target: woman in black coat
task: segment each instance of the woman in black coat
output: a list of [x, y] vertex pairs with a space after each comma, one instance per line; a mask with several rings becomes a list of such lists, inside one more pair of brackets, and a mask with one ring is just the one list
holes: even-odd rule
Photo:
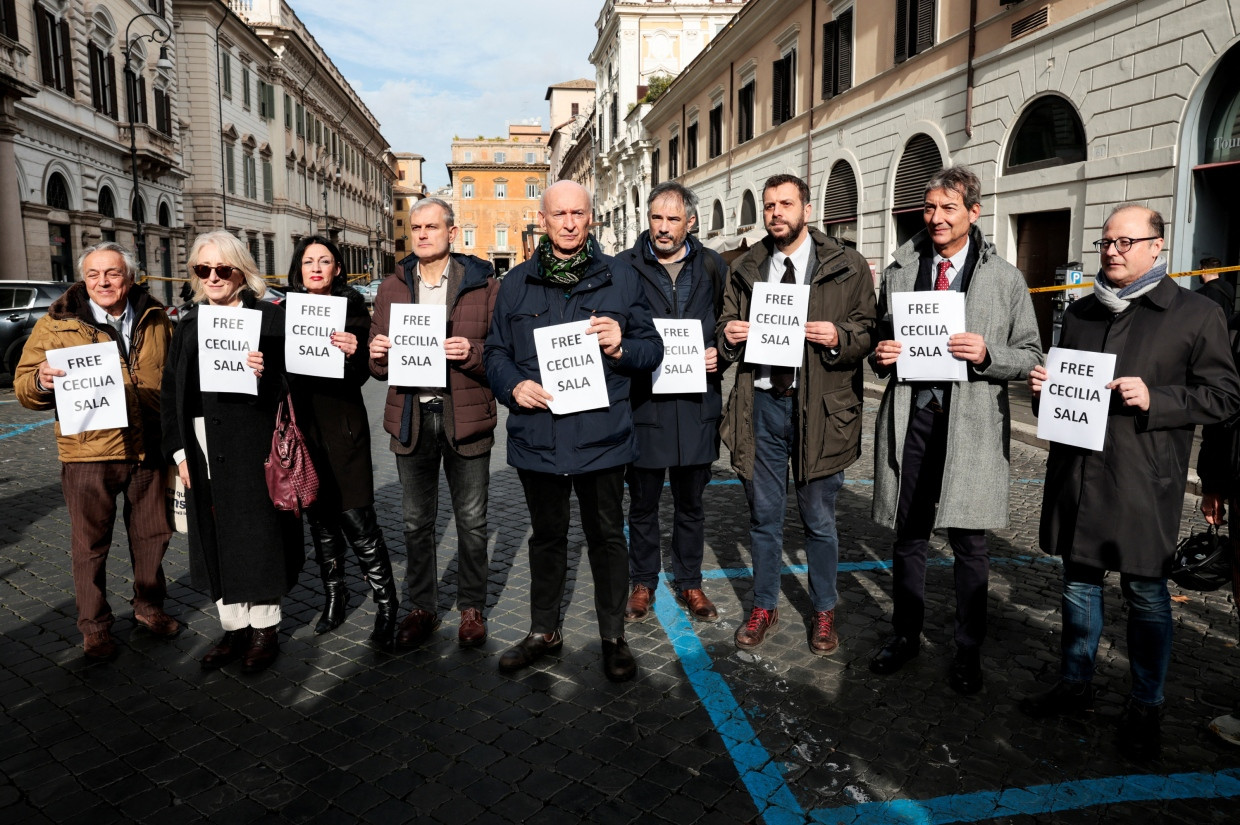
[[[264, 670], [279, 654], [280, 599], [294, 586], [304, 558], [300, 519], [273, 507], [266, 486], [264, 462], [270, 451], [277, 407], [284, 391], [284, 310], [260, 299], [266, 289], [253, 260], [241, 242], [227, 232], [219, 231], [198, 236], [189, 252], [194, 305], [176, 328], [161, 387], [164, 452], [175, 464], [186, 488], [191, 572], [196, 586], [209, 592], [218, 607], [225, 636], [200, 660], [204, 669], [216, 669], [241, 657], [245, 673]], [[255, 309], [262, 313], [260, 338], [246, 361], [258, 379], [258, 395], [201, 391], [199, 371], [199, 308], [202, 303]]]
[[375, 515], [369, 422], [360, 389], [369, 377], [368, 350], [359, 343], [369, 337], [370, 317], [361, 294], [347, 284], [339, 250], [333, 242], [317, 235], [303, 238], [295, 248], [289, 270], [290, 291], [347, 298], [346, 331], [333, 333], [330, 342], [346, 355], [343, 379], [296, 375], [291, 382], [299, 423], [308, 440], [320, 481], [318, 500], [307, 512], [326, 599], [324, 611], [313, 631], [317, 634], [329, 632], [344, 622], [347, 594], [343, 573], [346, 541], [354, 550], [363, 574], [372, 590], [376, 607], [375, 625], [369, 640], [382, 650], [391, 650], [399, 602], [385, 541]]

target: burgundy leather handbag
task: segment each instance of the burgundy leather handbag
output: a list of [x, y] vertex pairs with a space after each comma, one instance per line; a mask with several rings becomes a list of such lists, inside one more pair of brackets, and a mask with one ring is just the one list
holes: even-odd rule
[[265, 461], [265, 476], [270, 497], [276, 509], [291, 512], [297, 516], [316, 501], [319, 487], [319, 480], [303, 435], [297, 425], [291, 395], [287, 394], [278, 407], [270, 454]]

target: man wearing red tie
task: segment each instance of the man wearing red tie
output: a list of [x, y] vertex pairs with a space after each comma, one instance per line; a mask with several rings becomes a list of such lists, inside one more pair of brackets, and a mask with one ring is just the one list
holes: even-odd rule
[[[954, 633], [956, 648], [949, 680], [953, 689], [968, 696], [982, 688], [980, 649], [985, 635], [989, 560], [984, 531], [1008, 526], [1009, 411], [1007, 381], [1024, 379], [1042, 357], [1034, 312], [1022, 273], [1001, 258], [975, 225], [981, 211], [979, 178], [964, 166], [942, 169], [926, 184], [923, 211], [926, 228], [896, 250], [893, 263], [884, 270], [879, 302], [880, 340], [871, 361], [878, 376], [889, 378], [876, 421], [873, 518], [895, 529], [892, 634], [869, 664], [873, 673], [892, 674], [920, 652], [928, 539], [934, 528], [946, 528], [954, 557], [956, 604]], [[950, 336], [948, 347], [953, 357], [967, 362], [967, 380], [960, 382], [900, 382], [896, 366], [902, 343], [892, 339], [890, 300], [894, 292], [957, 290], [965, 295], [966, 332]]]

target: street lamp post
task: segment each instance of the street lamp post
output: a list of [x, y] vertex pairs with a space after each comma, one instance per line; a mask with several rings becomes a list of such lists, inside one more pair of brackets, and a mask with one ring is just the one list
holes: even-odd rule
[[[136, 73], [131, 66], [132, 48], [135, 43], [146, 39], [153, 43], [166, 44], [171, 40], [172, 30], [160, 28], [167, 23], [159, 13], [149, 12], [137, 15], [129, 21], [125, 31], [124, 68], [128, 84], [126, 97], [128, 112], [132, 185], [131, 215], [136, 227], [136, 244], [140, 270], [145, 274], [147, 266], [146, 245], [144, 226], [145, 214], [139, 215], [140, 197], [136, 140], [135, 103], [139, 88]], [[153, 18], [158, 21], [152, 33], [130, 39], [130, 30], [133, 24], [142, 18]], [[168, 57], [166, 45], [160, 45], [159, 58], [155, 66], [160, 69], [172, 69], [173, 65]]]

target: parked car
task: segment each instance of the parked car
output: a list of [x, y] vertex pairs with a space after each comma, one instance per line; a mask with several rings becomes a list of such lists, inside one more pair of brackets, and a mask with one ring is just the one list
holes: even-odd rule
[[0, 353], [2, 357], [2, 367], [10, 373], [14, 374], [25, 344], [36, 322], [45, 315], [51, 304], [68, 290], [73, 282], [27, 281], [0, 281]]
[[262, 300], [267, 301], [276, 305], [280, 305], [284, 302], [286, 294], [285, 290], [276, 288], [269, 285], [268, 286]]
[[361, 293], [368, 306], [372, 306], [376, 297], [377, 291], [384, 278], [376, 278], [366, 284], [355, 286], [356, 290]]

